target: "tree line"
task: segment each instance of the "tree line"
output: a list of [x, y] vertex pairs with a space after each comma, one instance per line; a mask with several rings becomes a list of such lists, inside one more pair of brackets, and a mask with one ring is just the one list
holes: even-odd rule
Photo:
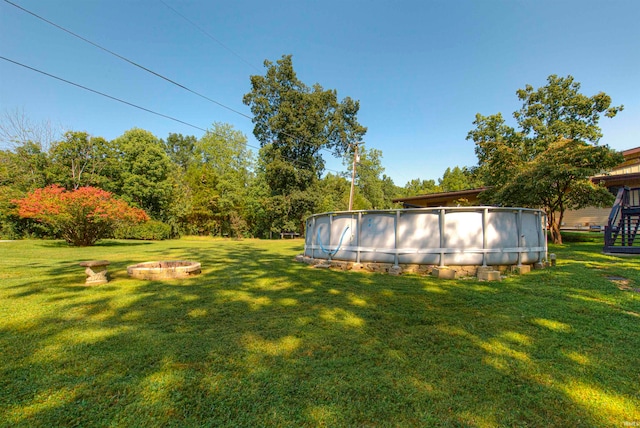
[[[4, 238], [17, 238], [27, 236], [46, 236], [52, 232], [32, 220], [18, 217], [14, 201], [31, 192], [54, 184], [68, 190], [91, 186], [110, 192], [131, 205], [143, 209], [154, 222], [167, 226], [163, 236], [200, 235], [265, 238], [281, 232], [301, 232], [300, 223], [306, 216], [318, 212], [342, 211], [347, 209], [350, 189], [350, 173], [313, 176], [303, 190], [292, 189], [289, 193], [274, 191], [269, 181], [270, 169], [299, 168], [295, 165], [271, 160], [270, 146], [255, 153], [247, 148], [247, 137], [227, 123], [214, 123], [201, 138], [173, 133], [162, 139], [143, 129], [131, 129], [111, 141], [80, 131], [66, 131], [61, 138], [48, 142], [30, 139], [23, 141], [13, 140], [10, 148], [0, 151], [0, 235]], [[403, 187], [396, 186], [384, 172], [381, 150], [361, 148], [356, 177], [354, 209], [384, 209], [394, 207], [393, 198], [446, 190], [455, 190], [469, 186], [467, 168], [448, 168], [438, 185], [434, 180], [412, 180]], [[344, 165], [350, 165], [352, 158], [347, 155]]]
[[[355, 145], [362, 142], [367, 129], [358, 122], [359, 102], [347, 97], [340, 101], [335, 90], [326, 90], [320, 85], [307, 86], [296, 76], [290, 54], [273, 63], [265, 60], [266, 74], [250, 76], [251, 90], [242, 98], [253, 114], [254, 135], [261, 144], [257, 154], [248, 149], [246, 136], [227, 123], [214, 123], [202, 137], [172, 133], [162, 140], [147, 130], [135, 128], [110, 141], [83, 131], [67, 131], [57, 138], [48, 126], [35, 126], [20, 113], [6, 114], [0, 125], [0, 138], [7, 148], [0, 150], [0, 237], [49, 236], [55, 232], [32, 220], [18, 215], [15, 201], [36, 189], [54, 185], [71, 191], [89, 186], [107, 191], [131, 206], [144, 210], [151, 220], [138, 228], [119, 230], [119, 237], [175, 237], [183, 234], [266, 238], [281, 232], [304, 233], [304, 218], [314, 213], [348, 210], [351, 173], [325, 174], [326, 153], [342, 158], [346, 171], [352, 166]], [[580, 94], [580, 84], [570, 77], [549, 76], [546, 86], [536, 89], [529, 85], [515, 93], [523, 104], [513, 115], [518, 128], [509, 125], [500, 113], [489, 116], [477, 115], [467, 139], [474, 142], [478, 165], [448, 168], [438, 182], [416, 178], [399, 187], [384, 173], [381, 150], [359, 146], [353, 206], [355, 210], [395, 208], [393, 199], [423, 194], [488, 187], [479, 197], [484, 204], [541, 208], [546, 211], [554, 242], [561, 242], [560, 227], [564, 211], [592, 205], [607, 206], [613, 199], [605, 187], [594, 185], [589, 178], [622, 162], [621, 154], [597, 143], [602, 136], [598, 123], [601, 116], [613, 117], [624, 108], [611, 106], [611, 98], [602, 92], [591, 97]]]

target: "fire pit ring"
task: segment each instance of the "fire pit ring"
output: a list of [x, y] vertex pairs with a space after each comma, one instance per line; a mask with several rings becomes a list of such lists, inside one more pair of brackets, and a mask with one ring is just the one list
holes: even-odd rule
[[201, 273], [201, 263], [193, 261], [187, 261], [181, 260], [179, 261], [160, 261], [146, 262], [133, 265], [127, 267], [127, 272], [130, 277], [139, 279], [152, 280], [174, 279], [187, 278]]

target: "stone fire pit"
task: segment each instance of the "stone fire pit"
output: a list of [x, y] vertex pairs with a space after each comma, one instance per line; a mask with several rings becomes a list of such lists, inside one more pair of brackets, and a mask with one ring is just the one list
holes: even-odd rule
[[193, 261], [154, 261], [132, 265], [127, 267], [127, 272], [130, 277], [139, 279], [152, 280], [187, 278], [201, 273], [201, 264]]

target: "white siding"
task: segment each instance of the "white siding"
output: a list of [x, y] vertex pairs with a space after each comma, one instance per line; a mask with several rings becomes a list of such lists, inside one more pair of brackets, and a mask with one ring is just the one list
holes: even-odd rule
[[590, 207], [581, 209], [565, 212], [561, 229], [588, 229], [592, 226], [599, 226], [603, 227], [607, 224], [609, 215], [611, 211], [611, 208], [601, 208]]

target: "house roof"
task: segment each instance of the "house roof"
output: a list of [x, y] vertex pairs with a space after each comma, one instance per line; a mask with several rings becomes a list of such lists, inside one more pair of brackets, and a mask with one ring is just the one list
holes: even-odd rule
[[635, 147], [637, 148], [634, 148], [622, 151], [622, 153], [625, 158], [625, 159], [631, 157], [635, 155], [640, 155], [640, 147]]
[[627, 174], [621, 174], [601, 175], [592, 177], [591, 181], [597, 184], [602, 184], [607, 187], [622, 186], [632, 186], [630, 187], [640, 186], [640, 173], [629, 173]]
[[[394, 203], [401, 203], [406, 207], [426, 207], [441, 206], [460, 199], [476, 199], [481, 192], [488, 189], [486, 187], [450, 192], [444, 192], [418, 195], [404, 198], [398, 198], [393, 200]], [[591, 181], [597, 184], [601, 183], [608, 187], [625, 186], [640, 187], [640, 172], [635, 173], [617, 174], [605, 174], [592, 177]], [[619, 167], [640, 162], [640, 147], [634, 148], [622, 151], [625, 161]]]
[[406, 206], [417, 206], [415, 207], [436, 206], [441, 205], [450, 201], [465, 198], [477, 198], [478, 194], [487, 189], [486, 187], [450, 192], [443, 192], [428, 194], [418, 195], [410, 197], [394, 199], [393, 202], [397, 203], [401, 203]]

